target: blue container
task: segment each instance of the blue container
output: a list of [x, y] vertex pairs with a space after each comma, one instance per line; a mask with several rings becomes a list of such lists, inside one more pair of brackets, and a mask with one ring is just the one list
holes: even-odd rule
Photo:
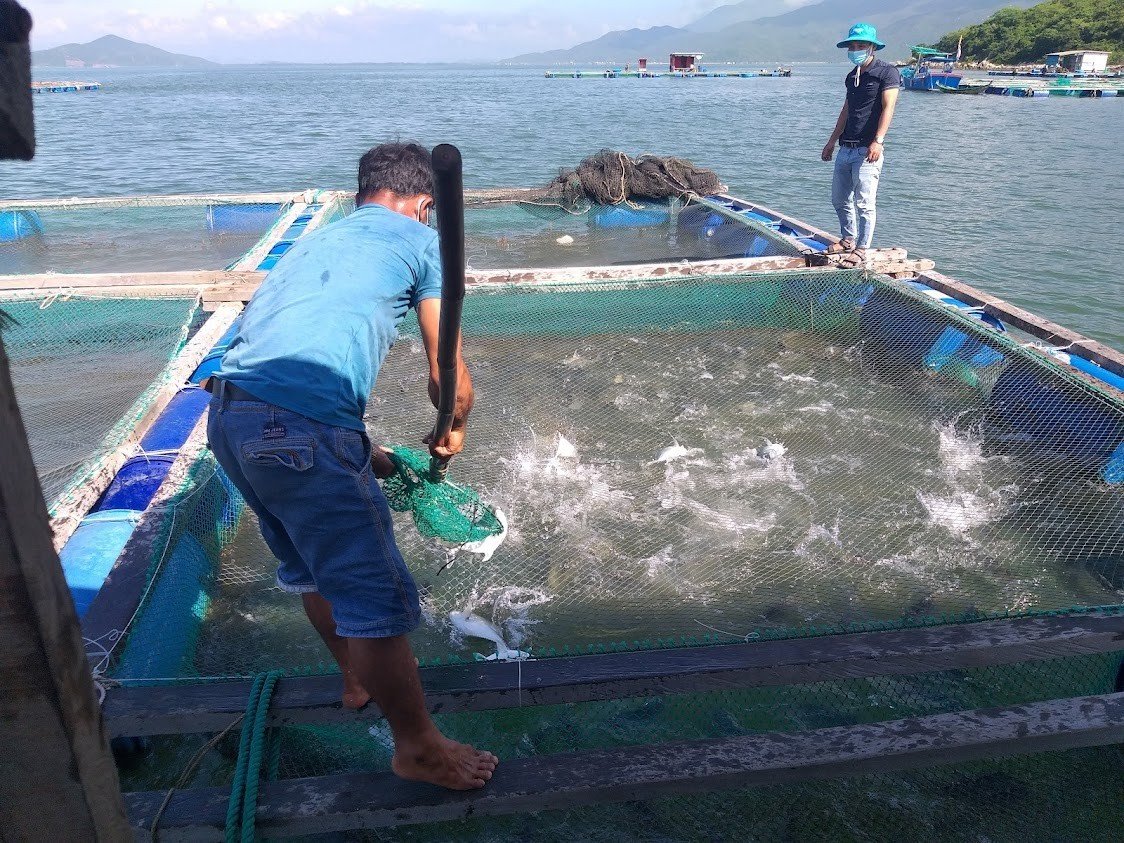
[[106, 510], [87, 515], [61, 551], [60, 557], [65, 577], [73, 598], [79, 619], [82, 619], [135, 529], [140, 517], [140, 512], [124, 510]]
[[593, 223], [595, 227], [604, 228], [628, 228], [647, 227], [667, 224], [670, 220], [670, 213], [667, 209], [653, 208], [634, 209], [626, 206], [611, 206], [597, 211], [593, 216]]
[[240, 204], [238, 205], [208, 205], [207, 210], [207, 224], [210, 231], [216, 233], [260, 233], [268, 229], [277, 218], [281, 208], [280, 204]]
[[2, 211], [0, 215], [0, 242], [13, 242], [43, 234], [44, 230], [41, 219], [35, 211]]
[[140, 454], [129, 459], [122, 467], [92, 511], [97, 512], [109, 510], [134, 510], [142, 513], [149, 505], [176, 458], [175, 454]]
[[189, 533], [184, 533], [178, 540], [158, 573], [147, 601], [146, 609], [140, 613], [130, 632], [115, 675], [123, 679], [152, 679], [180, 676], [192, 658], [202, 622], [210, 605], [209, 586], [213, 578], [214, 565], [202, 545]]
[[224, 334], [207, 354], [189, 378], [190, 383], [198, 384], [212, 376], [220, 367], [222, 358], [232, 341], [240, 325], [240, 316]]
[[1124, 436], [1124, 418], [1113, 408], [1032, 361], [1020, 361], [1006, 368], [997, 381], [990, 397], [983, 430], [986, 441], [995, 448], [1023, 451], [1040, 458], [1062, 460], [1080, 469], [1100, 474], [1115, 473], [1114, 460]]
[[186, 387], [178, 392], [168, 404], [141, 441], [140, 446], [145, 452], [164, 451], [176, 451], [182, 447], [200, 417], [206, 409], [210, 396], [207, 391], [197, 387]]
[[1111, 455], [1102, 472], [1103, 479], [1107, 482], [1115, 485], [1124, 484], [1124, 442], [1122, 442]]

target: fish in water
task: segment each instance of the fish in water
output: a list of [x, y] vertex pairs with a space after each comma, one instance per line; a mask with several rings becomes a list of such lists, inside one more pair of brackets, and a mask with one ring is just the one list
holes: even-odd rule
[[506, 517], [502, 510], [497, 508], [492, 511], [502, 528], [500, 532], [477, 541], [464, 543], [457, 548], [458, 551], [466, 551], [470, 553], [478, 554], [482, 556], [481, 562], [488, 562], [492, 556], [505, 539], [508, 531], [508, 525]]
[[449, 619], [454, 628], [465, 636], [479, 638], [492, 642], [496, 647], [496, 653], [484, 660], [494, 661], [525, 660], [530, 658], [530, 653], [510, 648], [507, 644], [498, 628], [493, 624], [470, 611], [465, 611], [453, 611], [449, 613]]
[[774, 443], [766, 441], [766, 445], [760, 449], [759, 454], [762, 458], [769, 460], [779, 459], [787, 453], [787, 447], [781, 443]]
[[664, 463], [668, 463], [698, 455], [702, 453], [702, 449], [698, 448], [688, 448], [673, 440], [673, 444], [664, 448], [651, 464]]

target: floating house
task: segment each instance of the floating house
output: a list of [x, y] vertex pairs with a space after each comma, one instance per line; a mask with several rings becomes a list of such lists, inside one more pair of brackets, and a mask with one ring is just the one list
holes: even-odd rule
[[695, 74], [700, 72], [701, 59], [704, 54], [698, 53], [671, 53], [669, 59], [669, 73]]
[[1086, 50], [1070, 50], [1048, 54], [1045, 58], [1045, 66], [1046, 70], [1064, 70], [1076, 73], [1098, 74], [1106, 71], [1110, 54], [1106, 51]]

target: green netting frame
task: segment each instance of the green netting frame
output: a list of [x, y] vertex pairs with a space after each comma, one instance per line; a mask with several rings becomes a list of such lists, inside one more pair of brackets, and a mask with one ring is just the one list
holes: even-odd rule
[[[655, 360], [687, 347], [699, 337], [760, 337], [798, 351], [807, 337], [831, 350], [849, 344], [861, 358], [860, 374], [878, 383], [878, 395], [902, 393], [904, 403], [928, 402], [955, 421], [968, 411], [979, 415], [1003, 370], [1029, 373], [1110, 420], [1124, 418], [1120, 397], [966, 316], [942, 306], [907, 285], [864, 272], [820, 270], [643, 282], [502, 286], [470, 294], [465, 303], [466, 352], [482, 394], [471, 422], [469, 450], [453, 467], [488, 503], [506, 503], [504, 488], [475, 448], [499, 447], [498, 455], [511, 460], [512, 439], [509, 410], [489, 422], [488, 407], [497, 408], [497, 383], [511, 391], [508, 407], [551, 406], [557, 396], [528, 393], [480, 350], [512, 346], [515, 366], [536, 370], [535, 344], [545, 340], [583, 350], [589, 342], [620, 360], [629, 338], [658, 337]], [[528, 642], [535, 657], [905, 627], [1073, 611], [1120, 604], [1121, 548], [1120, 489], [1105, 485], [1088, 466], [1074, 459], [1060, 467], [1047, 463], [1048, 488], [1076, 512], [1093, 507], [1087, 519], [1039, 535], [1056, 559], [1043, 558], [1041, 572], [1055, 572], [1037, 585], [1018, 570], [1024, 560], [1008, 558], [984, 546], [961, 548], [963, 563], [953, 554], [954, 585], [937, 594], [925, 570], [884, 573], [886, 584], [903, 583], [889, 598], [847, 603], [834, 596], [882, 569], [869, 565], [879, 538], [848, 537], [842, 526], [812, 549], [833, 567], [792, 568], [793, 546], [753, 552], [754, 565], [776, 557], [780, 579], [765, 596], [814, 583], [804, 609], [736, 615], [737, 590], [716, 591], [708, 603], [687, 603], [644, 576], [647, 555], [634, 544], [621, 544], [616, 561], [629, 577], [611, 595], [615, 600], [640, 587], [632, 604], [593, 599], [580, 566], [567, 589], [559, 587], [544, 610], [531, 605]], [[211, 559], [216, 571], [207, 596], [211, 606], [225, 606], [222, 624], [210, 613], [201, 646], [184, 676], [246, 675], [274, 667], [296, 672], [334, 670], [309, 634], [293, 601], [272, 590], [272, 565], [250, 519], [223, 534], [235, 543]], [[487, 566], [461, 559], [436, 579], [433, 573], [449, 560], [445, 553], [419, 542], [410, 522], [398, 524], [399, 542], [426, 592], [436, 625], [423, 627], [417, 646], [425, 664], [467, 659], [487, 645], [472, 641], [450, 648], [443, 614], [476, 599], [473, 608], [501, 627], [513, 617], [497, 600], [497, 587], [555, 588], [550, 579], [533, 579], [536, 558], [568, 550], [564, 541], [525, 551], [526, 525], [515, 512], [512, 538]], [[382, 441], [410, 441], [410, 425], [432, 413], [424, 403], [424, 368], [416, 366], [416, 337], [407, 325], [372, 400], [375, 434], [388, 433]], [[893, 307], [970, 338], [965, 347], [929, 365], [918, 359], [884, 368], [875, 338], [862, 323], [862, 309]], [[985, 347], [1005, 357], [969, 378], [953, 363]], [[1039, 471], [1037, 454], [1009, 443], [994, 457], [1000, 466], [1029, 460], [1029, 471]], [[629, 622], [646, 603], [672, 616], [672, 623], [616, 623], [614, 611]], [[1006, 532], [1043, 530], [1033, 510], [1024, 518], [1019, 508], [1001, 525]], [[1012, 599], [999, 588], [1008, 580], [1040, 589]], [[380, 390], [418, 399], [387, 412]], [[229, 644], [252, 632], [265, 637], [257, 650]], [[929, 525], [928, 537], [956, 544], [940, 525]], [[716, 570], [738, 557], [716, 555]], [[649, 441], [651, 457], [668, 441]], [[563, 485], [556, 506], [569, 506]], [[495, 446], [484, 442], [494, 424]], [[968, 564], [977, 552], [986, 564]], [[980, 583], [996, 593], [985, 599]], [[721, 612], [705, 613], [716, 601]]]
[[200, 323], [201, 312], [196, 299], [180, 298], [151, 299], [66, 295], [26, 300], [0, 299], [0, 305], [14, 323], [3, 332], [12, 365], [12, 374], [44, 492], [52, 515], [75, 493], [83, 489], [99, 459], [122, 444], [168, 383], [161, 375]]

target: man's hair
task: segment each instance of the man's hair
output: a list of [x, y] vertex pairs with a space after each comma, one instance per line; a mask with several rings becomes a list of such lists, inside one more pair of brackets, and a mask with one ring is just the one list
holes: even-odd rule
[[358, 193], [360, 197], [370, 197], [381, 191], [389, 191], [400, 196], [433, 195], [433, 173], [430, 153], [416, 142], [391, 142], [372, 147], [360, 160], [358, 174]]

